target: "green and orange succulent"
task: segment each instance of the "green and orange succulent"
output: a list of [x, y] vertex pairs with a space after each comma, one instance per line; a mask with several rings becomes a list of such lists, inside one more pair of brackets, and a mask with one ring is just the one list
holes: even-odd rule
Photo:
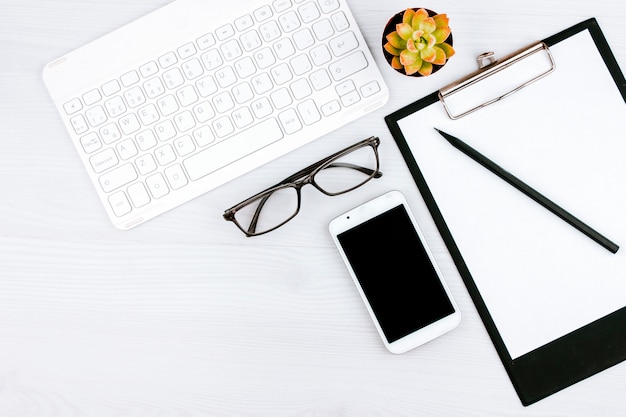
[[391, 66], [398, 70], [404, 70], [407, 75], [413, 75], [417, 73], [423, 76], [431, 75], [434, 65], [443, 65], [455, 52], [450, 42], [446, 42], [450, 36], [449, 19], [446, 14], [438, 14], [430, 16], [428, 10], [421, 8], [417, 10], [408, 8], [404, 11], [401, 23], [396, 24], [396, 30], [386, 35], [387, 42], [383, 48], [392, 56]]

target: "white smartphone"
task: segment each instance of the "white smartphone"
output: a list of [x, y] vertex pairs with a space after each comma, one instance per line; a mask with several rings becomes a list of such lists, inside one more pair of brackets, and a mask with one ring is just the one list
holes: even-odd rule
[[391, 191], [347, 212], [331, 221], [329, 228], [333, 238], [382, 339], [385, 346], [392, 353], [403, 353], [427, 342], [455, 328], [460, 323], [461, 314], [446, 284], [431, 252], [424, 242], [424, 238], [409, 208], [405, 198], [399, 191]]

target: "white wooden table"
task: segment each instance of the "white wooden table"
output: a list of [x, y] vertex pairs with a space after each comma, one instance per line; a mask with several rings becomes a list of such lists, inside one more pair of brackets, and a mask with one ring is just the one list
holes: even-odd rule
[[[382, 117], [460, 77], [475, 67], [475, 56], [490, 49], [502, 56], [590, 17], [596, 16], [622, 68], [626, 70], [626, 2], [615, 0], [586, 1], [578, 0], [507, 2], [490, 0], [408, 3], [400, 0], [349, 2], [392, 93], [385, 108], [129, 232], [117, 231], [108, 221], [43, 85], [40, 72], [47, 62], [167, 3], [163, 0], [129, 1], [4, 0], [0, 6], [0, 417], [100, 416], [515, 416], [623, 416], [626, 411], [626, 364], [621, 364], [526, 408], [522, 407], [467, 292], [437, 232]], [[459, 328], [431, 343], [398, 357], [385, 350], [328, 235], [327, 224], [334, 216], [391, 188], [405, 192], [439, 259], [464, 318]], [[224, 209], [312, 162], [371, 134], [380, 136], [383, 177], [349, 194], [330, 198], [307, 186], [300, 215], [286, 226], [266, 236], [247, 239], [221, 216]], [[400, 10], [418, 5], [449, 14], [457, 54], [444, 69], [426, 79], [412, 79], [396, 73], [383, 63], [379, 37], [388, 18]]]

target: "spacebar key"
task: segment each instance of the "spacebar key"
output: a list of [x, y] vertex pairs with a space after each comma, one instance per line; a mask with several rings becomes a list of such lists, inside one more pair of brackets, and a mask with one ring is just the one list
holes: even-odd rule
[[278, 123], [275, 118], [270, 118], [207, 149], [186, 159], [183, 163], [191, 180], [197, 180], [246, 156], [282, 138], [283, 134]]

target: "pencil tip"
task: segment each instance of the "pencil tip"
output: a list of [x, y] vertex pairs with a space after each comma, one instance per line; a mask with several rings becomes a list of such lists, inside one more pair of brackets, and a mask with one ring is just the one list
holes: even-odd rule
[[434, 128], [437, 132], [441, 133], [441, 130], [437, 129], [439, 128], [434, 127]]

